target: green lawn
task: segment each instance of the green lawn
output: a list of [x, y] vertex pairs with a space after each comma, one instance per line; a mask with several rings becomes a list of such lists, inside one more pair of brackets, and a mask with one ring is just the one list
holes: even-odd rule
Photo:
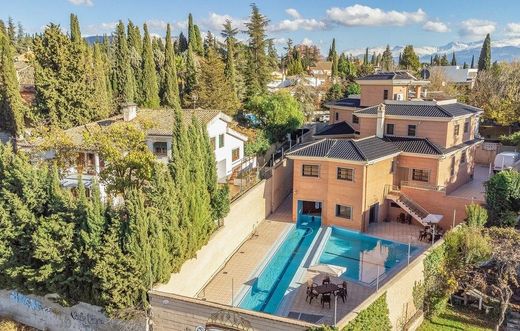
[[494, 317], [491, 315], [480, 314], [477, 309], [467, 308], [458, 306], [456, 307], [448, 307], [444, 313], [437, 317], [430, 320], [425, 320], [421, 326], [416, 330], [423, 331], [461, 330], [470, 331], [482, 331], [493, 330], [494, 324]]

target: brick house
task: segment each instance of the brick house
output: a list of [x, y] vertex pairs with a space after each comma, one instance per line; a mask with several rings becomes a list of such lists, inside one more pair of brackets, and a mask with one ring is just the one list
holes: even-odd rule
[[411, 222], [426, 225], [428, 215], [442, 216], [440, 226], [446, 229], [465, 218], [465, 206], [473, 201], [480, 202], [482, 197], [455, 196], [451, 194], [465, 185], [471, 184], [475, 167], [474, 158], [476, 147], [483, 142], [478, 135], [479, 116], [483, 110], [453, 100], [435, 101], [426, 101], [416, 98], [427, 84], [406, 73], [381, 73], [358, 79], [362, 91], [359, 97], [343, 99], [328, 104], [330, 111], [330, 125], [315, 136], [318, 140], [299, 147], [288, 154], [289, 158], [294, 160], [293, 191], [293, 221], [306, 214], [321, 217], [322, 225], [335, 225], [365, 232], [370, 223], [393, 221], [404, 213]]

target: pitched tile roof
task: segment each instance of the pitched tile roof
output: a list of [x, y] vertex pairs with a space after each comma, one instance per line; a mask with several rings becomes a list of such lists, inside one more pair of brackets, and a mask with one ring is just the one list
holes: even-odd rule
[[387, 136], [383, 138], [387, 141], [391, 142], [400, 150], [404, 152], [422, 154], [439, 155], [443, 154], [442, 148], [433, 143], [427, 138], [409, 137]]
[[351, 107], [355, 107], [359, 108], [360, 106], [360, 98], [344, 98], [337, 100], [328, 102], [327, 104], [326, 102], [326, 106], [336, 106]]
[[356, 80], [362, 80], [360, 81], [369, 80], [417, 80], [414, 76], [409, 73], [405, 71], [396, 71], [394, 72], [383, 72], [372, 74], [367, 75], [359, 78]]
[[378, 138], [376, 136], [358, 140], [348, 139], [324, 139], [301, 147], [287, 154], [290, 156], [298, 156], [317, 157], [358, 161], [370, 161], [394, 154], [399, 152], [395, 145], [382, 139]]
[[[406, 102], [392, 103], [385, 103], [385, 115], [403, 116], [422, 117], [444, 118], [448, 118], [477, 113], [482, 110], [478, 108], [461, 103], [441, 104], [432, 102], [408, 101]], [[376, 115], [379, 105], [374, 106], [355, 111], [356, 114], [361, 114]]]
[[347, 122], [343, 121], [325, 126], [321, 131], [315, 134], [315, 136], [327, 136], [344, 135], [355, 134], [356, 132]]
[[[145, 128], [148, 135], [172, 135], [174, 120], [174, 111], [170, 109], [138, 109], [136, 118], [129, 122]], [[83, 133], [98, 127], [107, 127], [115, 123], [123, 122], [123, 115], [119, 114], [112, 117], [66, 130], [65, 132], [71, 139], [74, 144], [79, 146], [83, 144]], [[183, 117], [185, 122], [191, 121], [192, 115], [196, 117], [205, 125], [218, 116], [227, 121], [232, 120], [218, 110], [212, 110], [196, 109], [194, 110], [183, 110]]]

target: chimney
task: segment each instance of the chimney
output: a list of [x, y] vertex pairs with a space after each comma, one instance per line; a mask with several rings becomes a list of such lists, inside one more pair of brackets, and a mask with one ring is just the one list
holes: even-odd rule
[[377, 119], [376, 136], [379, 138], [383, 138], [384, 134], [384, 126], [385, 108], [385, 104], [381, 104], [378, 106], [377, 113]]
[[125, 104], [121, 104], [120, 108], [123, 115], [123, 118], [125, 122], [131, 121], [136, 118], [137, 114], [137, 104], [133, 103], [123, 103]]

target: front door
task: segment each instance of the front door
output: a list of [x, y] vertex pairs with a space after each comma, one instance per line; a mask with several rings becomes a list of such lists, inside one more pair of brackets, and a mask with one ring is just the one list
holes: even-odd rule
[[379, 203], [375, 203], [370, 207], [369, 214], [369, 223], [376, 223], [378, 218]]

